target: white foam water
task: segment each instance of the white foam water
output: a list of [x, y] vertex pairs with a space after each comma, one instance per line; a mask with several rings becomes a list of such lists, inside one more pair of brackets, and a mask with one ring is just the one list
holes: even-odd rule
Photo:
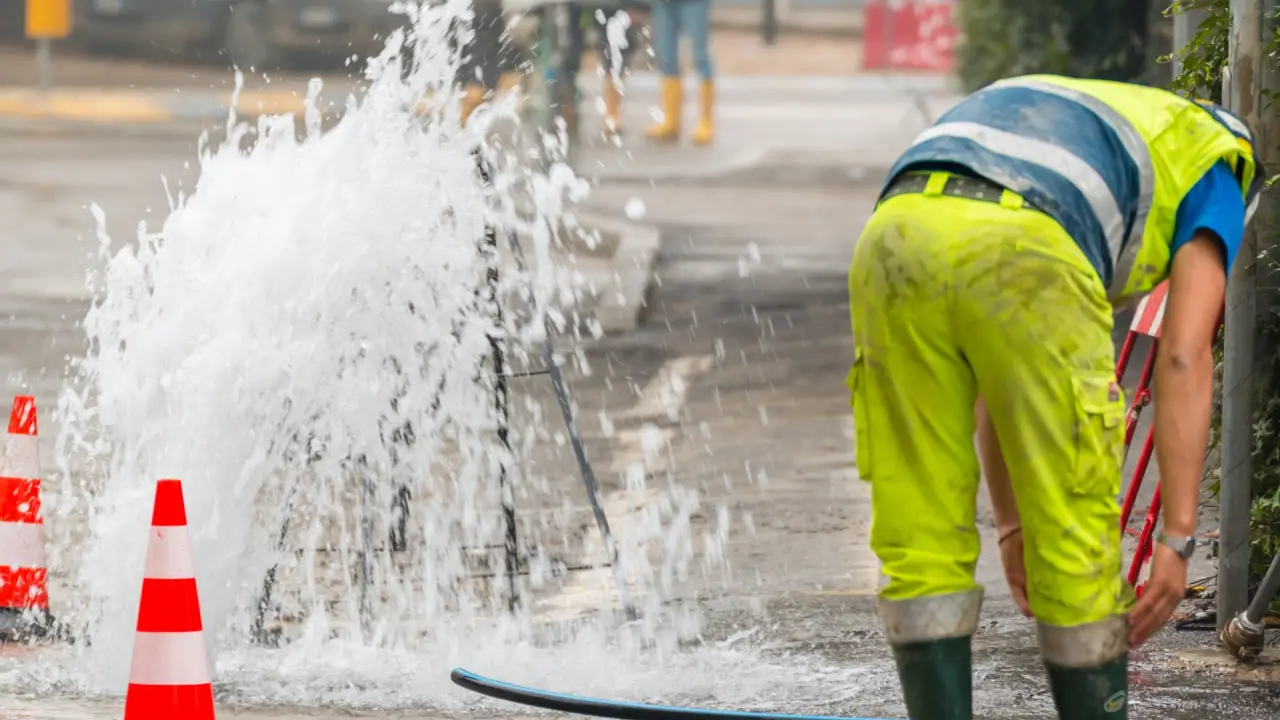
[[[362, 645], [381, 646], [408, 627], [427, 629], [493, 613], [499, 598], [476, 596], [462, 576], [461, 548], [497, 538], [498, 466], [512, 464], [497, 439], [489, 338], [504, 333], [485, 300], [488, 259], [481, 246], [487, 226], [509, 227], [515, 219], [481, 182], [474, 153], [485, 126], [482, 118], [462, 129], [451, 83], [458, 63], [446, 33], [468, 4], [455, 2], [414, 12], [412, 66], [404, 67], [400, 37], [370, 64], [368, 90], [330, 131], [321, 132], [314, 114], [301, 140], [290, 117], [265, 118], [250, 145], [249, 127], [239, 124], [220, 145], [202, 151], [199, 182], [189, 195], [176, 193], [164, 227], [121, 246], [104, 237], [104, 290], [83, 323], [93, 350], [77, 367], [78, 382], [61, 398], [62, 450], [86, 449], [88, 467], [64, 493], [59, 513], [85, 512], [90, 531], [77, 575], [87, 603], [81, 614], [66, 619], [86, 639], [93, 686], [121, 687], [136, 609], [152, 487], [160, 476], [183, 479], [206, 627], [214, 650], [235, 652], [246, 647], [264, 577], [272, 565], [302, 566], [295, 598], [312, 634]], [[387, 538], [402, 489], [419, 511], [407, 521], [423, 551], [404, 567], [352, 567], [371, 536]], [[357, 584], [377, 597], [354, 597], [359, 573], [379, 576]], [[291, 524], [283, 553], [275, 551], [285, 519]], [[324, 578], [319, 555], [326, 552], [336, 570]], [[421, 111], [423, 97], [431, 98], [426, 119]]]
[[[789, 678], [788, 694], [850, 682], [861, 670], [834, 671], [798, 658], [767, 659], [729, 646], [682, 652], [679, 640], [697, 633], [698, 612], [667, 609], [672, 576], [686, 572], [693, 552], [689, 517], [698, 510], [696, 494], [676, 483], [660, 490], [668, 497], [619, 539], [646, 620], [623, 625], [611, 614], [549, 634], [536, 626], [530, 609], [508, 614], [501, 583], [465, 583], [464, 549], [502, 543], [500, 469], [517, 463], [497, 438], [490, 337], [510, 337], [514, 346], [537, 341], [542, 325], [538, 316], [513, 317], [499, 327], [485, 298], [489, 258], [482, 250], [486, 226], [522, 231], [533, 239], [537, 275], [505, 272], [505, 298], [532, 287], [540, 308], [565, 295], [546, 265], [567, 200], [581, 195], [582, 183], [562, 164], [523, 174], [508, 162], [487, 187], [476, 172], [475, 149], [484, 146], [486, 112], [462, 128], [453, 82], [459, 60], [448, 39], [449, 26], [468, 12], [468, 0], [450, 0], [429, 8], [405, 7], [413, 26], [370, 63], [367, 92], [326, 132], [311, 111], [301, 140], [291, 118], [269, 118], [230, 130], [226, 141], [201, 150], [199, 181], [189, 192], [176, 189], [164, 227], [126, 242], [100, 236], [106, 261], [99, 294], [83, 325], [91, 345], [59, 402], [61, 482], [50, 516], [54, 562], [85, 603], [61, 617], [78, 642], [42, 653], [40, 662], [0, 657], [0, 685], [15, 692], [120, 695], [126, 687], [154, 483], [165, 476], [183, 480], [205, 626], [220, 697], [248, 704], [463, 707], [463, 695], [448, 686], [448, 668], [459, 663], [520, 682], [640, 699], [691, 697], [743, 706], [777, 699], [781, 673]], [[272, 614], [286, 616], [283, 646], [264, 648], [253, 628], [265, 575], [279, 565]], [[386, 541], [407, 503], [407, 552], [398, 560], [366, 552]], [[528, 208], [516, 214], [512, 193], [525, 193]], [[434, 98], [425, 121], [419, 109], [422, 97]], [[412, 60], [404, 66], [402, 43], [413, 45]], [[525, 476], [526, 491], [548, 488]]]

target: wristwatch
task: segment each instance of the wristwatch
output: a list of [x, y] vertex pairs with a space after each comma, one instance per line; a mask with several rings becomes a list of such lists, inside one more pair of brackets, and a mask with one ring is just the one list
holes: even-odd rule
[[1174, 550], [1179, 556], [1185, 560], [1189, 560], [1194, 553], [1196, 546], [1196, 541], [1194, 537], [1181, 537], [1169, 536], [1162, 531], [1157, 534], [1156, 541]]

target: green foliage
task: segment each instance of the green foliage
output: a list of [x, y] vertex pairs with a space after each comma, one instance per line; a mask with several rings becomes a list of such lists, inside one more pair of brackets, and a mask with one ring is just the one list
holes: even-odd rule
[[958, 19], [964, 40], [957, 53], [958, 76], [967, 89], [974, 90], [1001, 78], [1026, 74], [1045, 73], [1125, 81], [1138, 80], [1150, 69], [1146, 53], [1148, 32], [1147, 0], [965, 0], [957, 5]]
[[[1222, 71], [1227, 61], [1230, 14], [1228, 0], [1176, 0], [1163, 14], [1171, 16], [1190, 11], [1203, 11], [1205, 16], [1197, 32], [1181, 52], [1176, 53], [1182, 64], [1181, 73], [1173, 79], [1172, 89], [1188, 96], [1199, 96], [1217, 102], [1222, 102]], [[1173, 55], [1161, 57], [1159, 62], [1172, 62]]]
[[1271, 307], [1259, 320], [1259, 333], [1256, 341], [1261, 354], [1254, 412], [1253, 474], [1252, 483], [1253, 502], [1251, 510], [1251, 566], [1254, 573], [1259, 575], [1265, 571], [1271, 559], [1280, 548], [1280, 299], [1273, 299]]
[[[1280, 547], [1280, 292], [1272, 295], [1271, 306], [1259, 315], [1256, 341], [1258, 380], [1255, 388], [1251, 525], [1251, 569], [1256, 576], [1264, 572], [1272, 557]], [[1230, 21], [1229, 0], [1177, 0], [1165, 13], [1171, 15], [1190, 10], [1202, 10], [1206, 15], [1197, 33], [1177, 56], [1182, 62], [1181, 73], [1173, 80], [1173, 88], [1183, 94], [1203, 97], [1218, 102], [1222, 101], [1222, 70], [1226, 66]], [[1216, 458], [1220, 442], [1220, 405], [1215, 410], [1210, 452]], [[1280, 36], [1273, 30], [1264, 49], [1266, 56], [1274, 61], [1280, 51]], [[1260, 274], [1277, 272], [1277, 266], [1270, 253], [1259, 258]], [[1262, 241], [1263, 246], [1273, 246], [1276, 239], [1268, 237]], [[1208, 470], [1216, 477], [1221, 469], [1211, 465]], [[1216, 351], [1220, 374], [1221, 352], [1220, 346]], [[1210, 489], [1216, 495], [1219, 487], [1216, 481]], [[1276, 110], [1268, 103], [1267, 112]], [[1167, 63], [1171, 56], [1160, 59]]]

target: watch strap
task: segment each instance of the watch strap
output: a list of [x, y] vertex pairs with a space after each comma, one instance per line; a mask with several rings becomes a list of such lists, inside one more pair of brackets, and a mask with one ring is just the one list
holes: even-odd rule
[[1195, 537], [1180, 537], [1170, 536], [1161, 530], [1156, 537], [1156, 541], [1173, 549], [1181, 557], [1185, 559], [1189, 559], [1193, 556], [1196, 545]]

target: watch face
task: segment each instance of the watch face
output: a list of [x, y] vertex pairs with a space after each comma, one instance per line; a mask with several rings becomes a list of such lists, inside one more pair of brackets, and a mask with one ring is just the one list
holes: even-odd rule
[[1192, 538], [1187, 538], [1186, 540], [1179, 543], [1173, 543], [1181, 556], [1189, 559], [1194, 552], [1195, 546], [1195, 540]]

